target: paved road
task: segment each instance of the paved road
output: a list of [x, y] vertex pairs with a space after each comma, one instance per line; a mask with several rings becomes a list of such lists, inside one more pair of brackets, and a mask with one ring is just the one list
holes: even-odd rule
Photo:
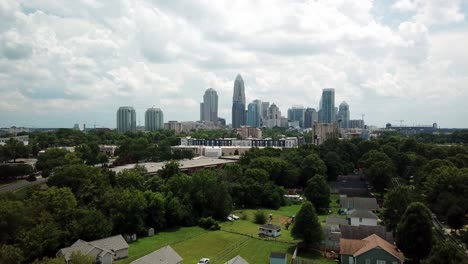
[[17, 191], [21, 189], [35, 185], [42, 183], [46, 181], [46, 179], [41, 177], [37, 177], [37, 180], [34, 182], [29, 182], [25, 180], [21, 180], [13, 183], [1, 186], [0, 187], [0, 193], [13, 192]]

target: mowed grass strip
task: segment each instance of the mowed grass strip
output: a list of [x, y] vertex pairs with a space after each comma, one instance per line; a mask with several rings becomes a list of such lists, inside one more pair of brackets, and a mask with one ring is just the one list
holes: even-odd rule
[[[206, 233], [188, 240], [172, 245], [171, 245], [174, 249], [183, 259], [183, 263], [196, 263], [202, 258], [209, 258], [213, 260], [222, 252], [229, 248], [229, 247], [242, 241], [247, 239], [247, 237], [242, 235], [235, 234], [222, 231], [212, 231], [207, 233]], [[224, 263], [223, 261], [218, 263]]]
[[271, 252], [288, 253], [288, 260], [290, 260], [295, 247], [294, 245], [283, 243], [271, 241], [267, 241], [254, 238], [250, 238], [247, 242], [240, 247], [234, 250], [215, 263], [224, 263], [236, 256], [239, 255], [241, 256], [250, 263], [261, 264], [265, 264], [269, 263], [269, 257]]
[[171, 245], [172, 246], [178, 242], [187, 240], [188, 239], [194, 238], [208, 232], [208, 231], [198, 227], [183, 227], [178, 229], [170, 231], [166, 231], [160, 232], [151, 237], [142, 238], [135, 242], [129, 244], [129, 257], [125, 259], [117, 261], [117, 263], [122, 264], [126, 264], [131, 262], [156, 250], [167, 245]]

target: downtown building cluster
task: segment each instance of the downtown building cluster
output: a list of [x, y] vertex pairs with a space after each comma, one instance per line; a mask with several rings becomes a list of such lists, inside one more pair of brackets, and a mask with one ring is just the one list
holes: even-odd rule
[[[287, 110], [287, 114], [285, 117], [276, 104], [256, 99], [247, 104], [245, 94], [245, 85], [242, 77], [239, 73], [234, 80], [232, 103], [232, 123], [231, 128], [236, 129], [241, 133], [245, 134], [249, 137], [261, 138], [257, 132], [247, 128], [259, 128], [263, 127], [270, 128], [278, 127], [300, 129], [312, 129], [316, 123], [336, 124], [337, 128], [364, 128], [364, 124], [363, 120], [350, 120], [350, 106], [344, 101], [337, 107], [335, 107], [335, 89], [331, 88], [323, 89], [318, 108], [306, 107], [299, 105], [295, 105]], [[200, 118], [199, 122], [186, 122], [170, 121], [164, 124], [164, 115], [161, 109], [152, 107], [146, 110], [145, 115], [145, 125], [144, 130], [151, 131], [162, 129], [172, 129], [177, 132], [188, 131], [199, 128], [207, 128], [226, 127], [226, 123], [225, 119], [218, 116], [218, 106], [219, 98], [216, 90], [212, 88], [208, 88], [203, 95], [203, 100], [200, 104]], [[137, 130], [136, 114], [134, 108], [129, 106], [123, 106], [118, 109], [117, 114], [117, 131], [122, 132], [133, 131]]]
[[[314, 123], [337, 123], [338, 127], [343, 128], [364, 128], [364, 124], [362, 120], [350, 120], [350, 109], [348, 104], [344, 101], [337, 107], [335, 107], [335, 90], [331, 88], [323, 89], [318, 109], [314, 108], [299, 106], [293, 106], [287, 110], [287, 116], [283, 116], [278, 106], [274, 103], [270, 104], [269, 102], [258, 99], [254, 100], [246, 105], [244, 80], [239, 73], [235, 79], [234, 84], [232, 106], [232, 128], [236, 129], [245, 126], [258, 128], [263, 127], [271, 128], [276, 127], [290, 127], [298, 129], [303, 129], [312, 128]], [[214, 90], [211, 88], [205, 91], [204, 100], [201, 104], [200, 113], [201, 121], [207, 123], [211, 122], [215, 124], [218, 119], [217, 115], [218, 111], [217, 107], [218, 97]]]

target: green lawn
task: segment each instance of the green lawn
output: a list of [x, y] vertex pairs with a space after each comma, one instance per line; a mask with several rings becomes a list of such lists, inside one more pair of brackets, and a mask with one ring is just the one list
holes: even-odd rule
[[[284, 224], [288, 221], [290, 216], [296, 215], [301, 206], [296, 204], [282, 207], [277, 210], [264, 209], [267, 216], [271, 213], [273, 217], [272, 223], [282, 226], [282, 234], [276, 241], [259, 239], [257, 238], [258, 230], [258, 225], [253, 222], [254, 214], [256, 210], [252, 209], [237, 210], [233, 212], [240, 217], [245, 216], [245, 220], [240, 219], [233, 222], [228, 221], [220, 223], [222, 230], [216, 231], [206, 231], [198, 227], [186, 227], [171, 231], [161, 232], [154, 236], [140, 239], [130, 245], [128, 258], [117, 262], [119, 264], [126, 264], [167, 245], [171, 245], [179, 254], [184, 259], [182, 263], [196, 263], [200, 258], [205, 257], [210, 258], [215, 264], [219, 263], [223, 263], [237, 255], [240, 255], [250, 263], [257, 264], [268, 263], [270, 252], [287, 252], [289, 261], [295, 248], [294, 243], [299, 242], [291, 237], [290, 230], [286, 230]], [[312, 260], [316, 264], [330, 264], [336, 262], [324, 258], [320, 252], [306, 253], [299, 252], [298, 256], [308, 260]], [[337, 214], [339, 207], [336, 201], [340, 196], [332, 194], [330, 207], [333, 214]], [[324, 222], [329, 215], [319, 215], [319, 220]]]
[[208, 232], [208, 231], [198, 227], [183, 227], [176, 230], [160, 232], [154, 236], [140, 239], [138, 241], [134, 242], [129, 245], [129, 257], [116, 263], [123, 264], [130, 263], [130, 262], [150, 253], [158, 249], [167, 245], [171, 245], [172, 246], [178, 242], [197, 237]]

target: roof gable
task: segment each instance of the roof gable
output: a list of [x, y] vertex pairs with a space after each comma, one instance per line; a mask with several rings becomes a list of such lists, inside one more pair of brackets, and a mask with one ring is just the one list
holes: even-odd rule
[[98, 247], [113, 250], [114, 252], [117, 251], [128, 248], [129, 247], [127, 243], [120, 233], [119, 235], [114, 236], [101, 239], [89, 242], [90, 243]]
[[242, 256], [237, 255], [237, 256], [226, 262], [225, 264], [249, 264], [246, 260], [241, 257]]
[[131, 264], [176, 264], [182, 261], [183, 260], [181, 256], [170, 246], [166, 246], [164, 247], [159, 249], [134, 261], [131, 262]]
[[394, 246], [378, 236], [374, 234], [361, 240], [345, 239], [340, 239], [340, 254], [358, 256], [370, 251], [373, 249], [380, 248], [401, 261], [405, 260], [404, 259], [404, 255]]
[[379, 207], [376, 198], [353, 197], [341, 197], [340, 200], [340, 207], [343, 208], [356, 209], [367, 210], [374, 211], [372, 210], [377, 210]]
[[351, 218], [359, 218], [374, 219], [378, 219], [378, 218], [373, 212], [366, 210], [353, 209], [348, 212], [348, 217]]

